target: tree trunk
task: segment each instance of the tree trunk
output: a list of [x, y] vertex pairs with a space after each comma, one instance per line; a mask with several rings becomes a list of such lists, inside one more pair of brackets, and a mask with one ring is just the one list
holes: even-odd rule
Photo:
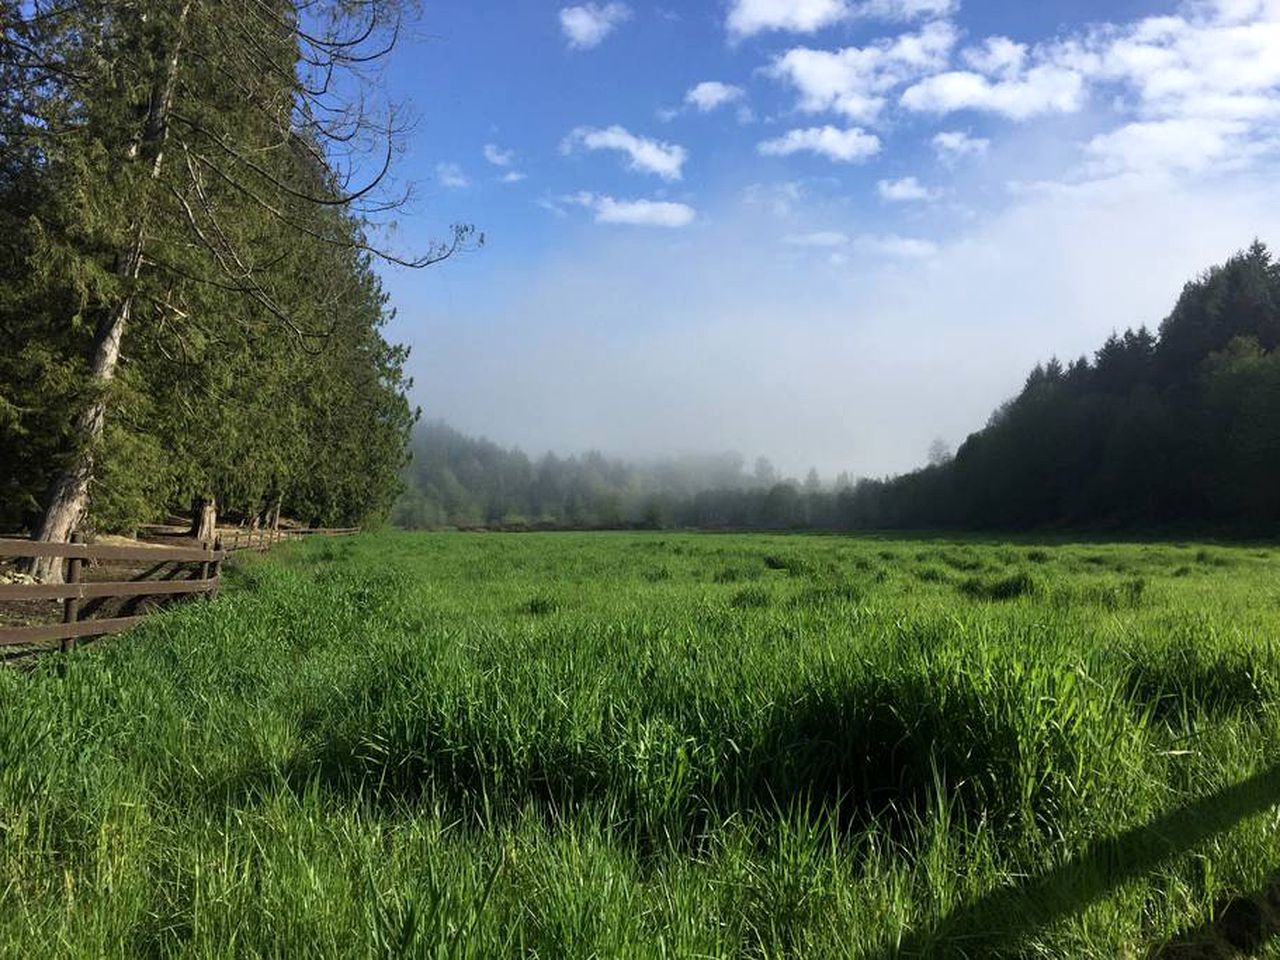
[[[87, 514], [90, 485], [93, 477], [97, 445], [102, 435], [107, 405], [106, 390], [113, 377], [119, 360], [121, 340], [132, 309], [132, 296], [127, 296], [100, 322], [96, 331], [90, 373], [98, 391], [76, 420], [75, 433], [79, 446], [68, 464], [55, 480], [50, 493], [49, 503], [36, 537], [40, 541], [68, 542]], [[59, 583], [63, 581], [61, 561], [51, 557], [34, 558], [30, 571], [36, 579], [46, 583]], [[134, 261], [134, 270], [141, 257], [136, 244], [139, 255]]]
[[[89, 373], [94, 389], [92, 399], [76, 420], [74, 430], [76, 448], [66, 466], [51, 485], [47, 507], [36, 537], [40, 541], [66, 542], [87, 515], [91, 484], [94, 476], [96, 449], [104, 431], [109, 388], [118, 366], [123, 335], [132, 314], [134, 298], [133, 285], [141, 269], [147, 216], [145, 208], [134, 223], [129, 246], [117, 255], [117, 272], [124, 284], [123, 295], [105, 314], [95, 330]], [[151, 162], [150, 179], [158, 180], [162, 169], [163, 145], [168, 133], [168, 117], [174, 94], [185, 26], [192, 3], [186, 2], [180, 10], [172, 54], [166, 59], [163, 73], [157, 77], [150, 94], [140, 140], [126, 150], [124, 163], [132, 163], [140, 157]], [[34, 558], [29, 570], [39, 580], [49, 583], [63, 582], [62, 564], [54, 558]]]
[[216, 537], [216, 528], [217, 518], [216, 499], [211, 498], [198, 498], [193, 505], [193, 522], [191, 532], [191, 537], [200, 542], [212, 542]]

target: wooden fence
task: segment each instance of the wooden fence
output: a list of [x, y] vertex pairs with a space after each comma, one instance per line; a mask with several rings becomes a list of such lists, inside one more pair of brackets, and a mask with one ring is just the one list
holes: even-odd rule
[[[266, 551], [279, 542], [315, 536], [338, 536], [359, 532], [355, 529], [265, 529], [233, 533], [228, 547], [221, 537], [215, 544], [167, 545], [140, 543], [136, 545], [90, 544], [77, 535], [70, 543], [45, 542], [22, 539], [0, 539], [0, 558], [54, 557], [66, 561], [65, 584], [0, 583], [0, 602], [62, 600], [62, 622], [19, 626], [0, 626], [0, 648], [35, 646], [58, 640], [63, 653], [74, 649], [78, 639], [120, 633], [140, 623], [146, 615], [113, 616], [96, 619], [83, 617], [82, 603], [88, 600], [122, 600], [199, 595], [215, 598], [219, 590], [222, 562], [235, 551]], [[165, 580], [143, 579], [92, 581], [84, 579], [85, 562], [148, 564], [153, 570], [173, 564], [174, 568]], [[186, 579], [176, 578], [186, 571]]]
[[267, 550], [277, 543], [317, 536], [340, 536], [358, 533], [360, 528], [275, 528], [261, 527], [257, 529], [249, 528], [236, 528], [228, 534], [224, 532], [222, 539], [228, 552], [243, 550]]

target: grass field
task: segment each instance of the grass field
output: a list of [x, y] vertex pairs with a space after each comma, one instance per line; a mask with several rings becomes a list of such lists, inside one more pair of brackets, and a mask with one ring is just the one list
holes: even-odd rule
[[960, 540], [635, 534], [374, 536], [298, 545], [240, 570], [219, 601], [172, 610], [131, 635], [27, 671], [0, 671], [0, 956], [882, 957], [922, 955], [1071, 957], [1280, 956], [1274, 878], [1280, 864], [1280, 549], [1189, 544], [1008, 543]]

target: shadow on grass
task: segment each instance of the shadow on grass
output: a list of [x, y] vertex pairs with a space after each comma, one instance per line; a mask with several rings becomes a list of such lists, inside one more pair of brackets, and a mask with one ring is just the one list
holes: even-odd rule
[[[1035, 931], [1079, 912], [1120, 885], [1136, 879], [1237, 824], [1280, 803], [1280, 768], [1278, 764], [1233, 786], [1186, 805], [1147, 824], [1092, 844], [1083, 854], [1064, 865], [1010, 887], [997, 890], [955, 910], [934, 927], [906, 938], [888, 957], [926, 957], [1015, 955], [1020, 942]], [[1276, 933], [1274, 914], [1261, 910], [1262, 898], [1237, 898], [1224, 908], [1214, 929], [1197, 928], [1152, 952], [1151, 958], [1224, 957], [1257, 950]], [[1206, 939], [1227, 952], [1203, 952]], [[1197, 936], [1202, 942], [1199, 953], [1191, 952]], [[1273, 889], [1271, 900], [1280, 900]]]
[[1236, 896], [1216, 904], [1210, 921], [1182, 931], [1169, 941], [1154, 948], [1148, 954], [1148, 960], [1226, 960], [1230, 958], [1256, 956], [1266, 946], [1280, 939], [1280, 875], [1272, 877], [1260, 891], [1248, 896]]
[[1028, 749], [1003, 700], [972, 688], [964, 679], [939, 672], [925, 676], [867, 676], [856, 682], [801, 686], [748, 729], [714, 719], [669, 735], [655, 746], [624, 736], [604, 742], [571, 736], [565, 723], [532, 726], [517, 744], [501, 710], [466, 709], [449, 700], [414, 700], [413, 688], [426, 681], [373, 675], [344, 697], [332, 697], [301, 723], [306, 742], [284, 764], [268, 769], [249, 767], [218, 786], [205, 802], [237, 804], [282, 789], [301, 794], [314, 788], [339, 797], [360, 798], [379, 810], [437, 804], [464, 821], [480, 823], [541, 809], [555, 823], [586, 807], [607, 808], [618, 825], [618, 839], [633, 841], [638, 850], [698, 847], [717, 823], [745, 818], [767, 824], [785, 818], [847, 836], [875, 822], [906, 847], [912, 847], [942, 796], [971, 829], [1018, 829], [1026, 808], [1046, 817], [1057, 804], [1060, 782], [1048, 772], [1072, 767], [1074, 760], [1051, 741], [1034, 743], [1036, 789], [1030, 797], [1023, 796]]

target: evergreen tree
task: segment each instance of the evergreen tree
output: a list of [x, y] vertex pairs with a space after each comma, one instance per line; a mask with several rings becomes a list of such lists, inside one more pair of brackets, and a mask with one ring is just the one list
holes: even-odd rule
[[[92, 0], [5, 1], [0, 60], [6, 98], [0, 103], [2, 244], [0, 253], [0, 327], [9, 345], [0, 356], [0, 453], [9, 453], [1, 483], [9, 522], [30, 522], [45, 485], [50, 490], [38, 531], [43, 539], [64, 540], [81, 522], [120, 527], [194, 497], [225, 497], [246, 513], [287, 500], [312, 517], [356, 520], [389, 508], [412, 414], [405, 400], [404, 353], [381, 339], [386, 304], [371, 267], [375, 256], [420, 268], [450, 255], [474, 236], [458, 227], [449, 241], [408, 260], [374, 249], [367, 218], [395, 204], [382, 188], [395, 134], [392, 119], [364, 112], [361, 82], [366, 66], [387, 51], [397, 29], [398, 6], [390, 0], [261, 0], [165, 0], [135, 5]], [[363, 183], [355, 179], [372, 155], [378, 162]]]

